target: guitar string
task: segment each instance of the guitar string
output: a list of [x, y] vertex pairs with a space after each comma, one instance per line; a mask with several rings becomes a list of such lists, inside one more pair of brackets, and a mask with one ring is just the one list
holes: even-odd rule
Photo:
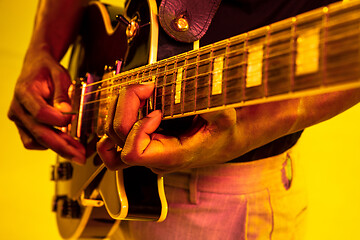
[[[206, 103], [200, 107], [195, 108], [193, 107], [189, 110], [181, 112], [182, 111], [178, 108], [172, 112], [169, 113], [163, 112], [163, 116], [170, 116], [174, 115], [176, 116], [188, 113], [192, 113], [192, 111], [195, 115], [196, 111], [197, 111], [218, 106], [222, 106], [226, 107], [228, 105], [233, 103], [234, 102], [229, 102], [225, 104], [220, 104], [215, 103], [215, 105], [211, 106], [207, 106]], [[97, 107], [89, 109], [90, 108], [86, 108], [86, 111], [83, 111], [83, 113], [88, 112], [92, 112], [93, 114], [92, 116], [83, 118], [82, 121], [88, 121], [96, 119], [100, 119], [98, 118], [100, 117], [94, 116], [94, 111], [98, 110], [98, 105]], [[199, 99], [203, 99], [207, 100], [209, 95], [205, 95], [201, 98], [198, 95], [197, 101], [198, 105], [201, 101]], [[240, 100], [237, 102], [245, 101], [249, 101], [258, 99], [261, 97], [255, 97], [247, 100]], [[280, 93], [283, 95], [290, 95], [290, 96], [294, 93], [289, 91], [289, 92]], [[181, 104], [186, 104], [194, 102], [193, 98], [192, 100], [188, 101], [185, 101]], [[168, 107], [172, 105], [170, 105], [165, 104], [163, 109], [166, 109], [165, 105], [166, 106]], [[196, 106], [193, 103], [192, 106]], [[157, 108], [153, 109], [156, 110], [156, 109]]]
[[[182, 65], [178, 67], [156, 73], [156, 78], [167, 77], [177, 73], [177, 69], [178, 70], [184, 67], [186, 71], [193, 69], [199, 69], [199, 67], [209, 67], [212, 60], [218, 57], [223, 57], [226, 59], [240, 57], [244, 54], [244, 51], [234, 54], [235, 51], [223, 54], [203, 60], [196, 62]], [[150, 73], [151, 69], [149, 72], [145, 73], [146, 72], [137, 71], [137, 74], [130, 75], [130, 74], [125, 75], [124, 78], [121, 79], [121, 76], [115, 76], [111, 78], [105, 79], [101, 82], [107, 81], [106, 82], [110, 83], [110, 80], [116, 81], [119, 80], [123, 80], [134, 77], [135, 79], [129, 81], [116, 84], [103, 88], [98, 89], [91, 92], [85, 93], [85, 96], [98, 92], [105, 91], [119, 87], [122, 87], [130, 84], [146, 82], [146, 80], [151, 80], [151, 75], [147, 76], [144, 74]], [[266, 56], [258, 59], [264, 61], [269, 61], [282, 55], [290, 54], [293, 52], [288, 50], [289, 51], [278, 52], [271, 54], [267, 57]], [[228, 68], [223, 68], [223, 72], [230, 68], [239, 67], [247, 65], [247, 62], [243, 62], [236, 65], [232, 65]], [[157, 87], [162, 87], [168, 85], [172, 85], [176, 82], [172, 81], [159, 86]], [[184, 82], [195, 77], [196, 76], [192, 76], [182, 79], [183, 83]], [[211, 74], [214, 71], [212, 70], [200, 74], [205, 75]], [[96, 83], [90, 84], [85, 87], [89, 87], [96, 84], [101, 84], [97, 81]], [[281, 43], [284, 45], [291, 44], [291, 42]], [[166, 66], [157, 66], [157, 70], [158, 69]], [[354, 31], [352, 31], [351, 35], [355, 36]], [[329, 44], [329, 39], [327, 39], [326, 43]], [[142, 74], [142, 77], [137, 77], [137, 76]], [[342, 38], [346, 38], [349, 36], [345, 36]], [[337, 39], [338, 42], [342, 39]], [[321, 42], [318, 44], [321, 46]], [[290, 48], [290, 46], [287, 47]], [[311, 49], [308, 50], [311, 51]]]
[[[121, 73], [111, 78], [123, 77], [121, 76], [131, 75], [131, 72], [139, 72], [142, 70], [146, 70], [154, 66], [164, 64], [168, 64], [169, 59], [175, 58], [174, 63], [181, 57], [185, 57], [191, 54], [194, 54], [193, 58], [197, 58], [197, 57], [201, 51], [205, 51], [209, 50], [211, 52], [205, 53], [208, 54], [213, 52], [214, 48], [220, 47], [220, 49], [225, 49], [224, 45], [228, 43], [227, 41], [231, 41], [235, 42], [243, 37], [244, 39], [243, 34], [226, 40], [221, 41], [218, 43], [212, 44], [195, 51], [192, 51], [160, 61], [151, 65], [147, 65], [136, 69], [130, 70], [130, 73], [126, 72], [127, 73]], [[335, 17], [328, 20], [326, 27], [327, 29], [339, 25], [360, 19], [357, 15], [356, 18], [348, 20], [347, 21], [343, 20], [339, 23], [339, 16], [335, 16]], [[288, 37], [293, 38], [291, 31], [292, 24], [289, 25], [282, 28], [284, 29], [279, 29], [274, 33], [278, 33], [284, 30], [289, 30], [290, 34], [286, 36], [285, 40]], [[89, 87], [94, 84], [99, 84], [105, 81], [107, 81], [110, 79], [105, 79], [88, 85]], [[297, 25], [304, 24], [308, 21], [303, 19], [303, 23], [296, 23]], [[271, 31], [270, 32], [271, 40], [277, 35], [272, 35]], [[321, 15], [317, 20], [320, 22], [323, 18]], [[265, 39], [266, 34], [260, 37]], [[282, 40], [279, 36], [276, 40]], [[247, 39], [248, 42], [254, 39]], [[242, 45], [245, 41], [240, 42]], [[323, 28], [323, 26], [319, 26], [319, 28]], [[332, 39], [331, 38], [326, 40], [328, 41]], [[167, 70], [172, 71], [173, 69]], [[335, 14], [335, 12], [331, 14]], [[219, 49], [214, 49], [217, 50]]]
[[[152, 76], [159, 76], [161, 77], [171, 75], [175, 73], [180, 69], [185, 67], [186, 71], [190, 68], [199, 68], [199, 66], [208, 65], [212, 62], [210, 61], [218, 57], [228, 57], [224, 53], [215, 57], [212, 57], [198, 61], [186, 64], [181, 65], [181, 66], [155, 73], [155, 75], [150, 75], [152, 70], [147, 71], [149, 72], [144, 73], [147, 69], [143, 71], [139, 70], [135, 72], [135, 74], [128, 73], [124, 75], [119, 74], [113, 77], [102, 80], [95, 83], [89, 84], [85, 87], [87, 88], [97, 84], [101, 84], [102, 83], [107, 82], [111, 83], [111, 80], [115, 81], [118, 80], [124, 80], [127, 78], [131, 78], [135, 76], [135, 79], [126, 82], [122, 82], [111, 86], [93, 91], [95, 92], [109, 89], [109, 88], [128, 85], [134, 83], [144, 82], [143, 80], [151, 79]], [[155, 65], [157, 67], [153, 69], [158, 69], [167, 67], [170, 64], [168, 62], [167, 65], [159, 66], [160, 64], [151, 65], [147, 68], [151, 68]], [[238, 53], [239, 54], [229, 57], [236, 57], [241, 56], [244, 52]], [[142, 77], [136, 77], [139, 73], [144, 75]], [[175, 65], [179, 61], [175, 61], [171, 63]], [[234, 51], [227, 54], [230, 55], [237, 51]], [[87, 94], [91, 94], [94, 92], [89, 92]], [[150, 74], [147, 76], [143, 74]], [[207, 74], [210, 72], [205, 73], [203, 74]], [[271, 57], [276, 57], [275, 55]], [[210, 54], [210, 52], [206, 54]], [[198, 57], [193, 57], [196, 58]], [[246, 63], [241, 63], [244, 64]]]
[[[177, 84], [174, 74], [177, 72], [173, 71], [171, 74], [165, 75], [157, 78], [157, 84], [156, 89], [165, 88], [171, 87]], [[128, 82], [124, 83], [114, 84], [114, 85], [97, 90], [84, 94], [85, 96], [93, 94], [107, 91], [114, 95], [113, 90], [132, 83], [140, 83], [144, 80], [150, 79], [150, 77], [142, 77], [135, 80]], [[205, 66], [210, 70], [203, 73], [188, 76], [188, 75], [181, 80], [179, 85], [187, 84], [200, 78], [208, 77], [214, 72], [210, 67], [210, 63]], [[235, 71], [241, 71], [240, 69], [244, 67], [249, 63], [243, 61], [240, 63], [231, 65], [225, 64], [228, 66], [222, 69], [223, 75], [228, 75], [230, 71], [234, 70]], [[290, 68], [290, 64], [286, 63], [276, 67], [271, 67], [267, 69], [268, 74], [273, 71], [282, 71], [282, 69], [286, 69]], [[289, 63], [288, 58], [291, 58], [291, 52], [289, 51], [281, 54], [278, 54], [277, 58], [284, 58], [280, 59]], [[268, 82], [275, 82], [278, 77], [276, 76], [268, 76]], [[223, 77], [223, 83], [233, 80], [233, 77]], [[266, 58], [261, 60], [264, 61], [262, 62], [274, 60], [275, 58]], [[96, 101], [100, 101], [107, 97], [109, 96], [103, 96], [105, 97], [101, 97]], [[198, 71], [198, 66], [194, 65], [194, 71]], [[209, 86], [210, 82], [206, 82], [203, 86]], [[165, 81], [170, 78], [171, 82]], [[189, 69], [184, 69], [188, 72], [189, 72]], [[225, 60], [226, 63], [230, 60]], [[307, 66], [305, 63], [303, 67]], [[307, 64], [311, 64], [311, 62], [307, 63]], [[159, 82], [159, 78], [163, 78], [160, 80]], [[239, 57], [240, 55], [234, 56]]]
[[[330, 39], [331, 41], [331, 38], [330, 38], [326, 39], [323, 41], [327, 41], [328, 44], [329, 40]], [[166, 72], [172, 71], [174, 72], [176, 70], [172, 69], [170, 70], [169, 70]], [[195, 64], [196, 66], [196, 63], [190, 63], [192, 64], [188, 64], [189, 67], [189, 65], [193, 65]], [[154, 66], [146, 66], [146, 68], [150, 68]], [[231, 55], [234, 51], [233, 52], [229, 52], [228, 55]], [[144, 79], [149, 78], [147, 77], [141, 77]], [[242, 54], [239, 54], [234, 57], [239, 56]], [[174, 83], [173, 81], [173, 83], [169, 83], [167, 84], [171, 84], [173, 85]], [[227, 80], [228, 79], [224, 79], [225, 83]], [[193, 57], [198, 58], [198, 56], [195, 56]], [[338, 41], [342, 39], [336, 39]], [[164, 86], [160, 86], [161, 89]], [[211, 74], [212, 71], [208, 72]], [[186, 82], [186, 78], [185, 80], [182, 81]], [[209, 53], [211, 52], [207, 53], [205, 54], [211, 54]], [[247, 64], [245, 63], [240, 63], [243, 64]], [[205, 98], [205, 97], [207, 98], [208, 96], [203, 97]], [[243, 44], [242, 42], [239, 44]], [[344, 38], [343, 34], [342, 37]], [[243, 50], [242, 55], [244, 52]], [[292, 39], [291, 39], [289, 40], [294, 40]], [[211, 58], [214, 59], [214, 57]], [[235, 67], [233, 66], [232, 66], [230, 67]], [[119, 83], [118, 87], [120, 85]], [[166, 75], [165, 72], [164, 74]], [[116, 87], [115, 85], [114, 88]], [[353, 35], [352, 33], [351, 35]], [[335, 37], [337, 37], [336, 35]], [[209, 59], [211, 59], [210, 57]], [[204, 59], [203, 61], [205, 61]], [[159, 68], [158, 66], [157, 68]], [[173, 74], [175, 73], [171, 73]], [[117, 77], [116, 75], [115, 77]], [[159, 97], [161, 97], [160, 95]], [[224, 55], [225, 57], [225, 54]], [[98, 85], [98, 82], [97, 83]]]
[[[171, 96], [166, 98], [169, 100], [169, 99], [173, 100], [171, 97], [173, 94], [172, 88], [167, 91], [166, 90], [167, 87], [171, 87], [175, 84], [172, 82], [167, 85], [162, 85], [164, 86], [157, 87], [157, 89], [164, 88], [165, 88], [164, 95], [167, 96]], [[237, 86], [229, 87], [228, 85], [227, 90], [227, 94], [231, 94], [234, 91], [239, 90], [243, 90], [243, 86], [240, 84]], [[222, 78], [224, 79], [224, 83], [230, 82], [231, 80], [242, 79], [242, 76], [236, 76], [229, 78], [228, 77]], [[201, 95], [197, 95], [197, 100], [202, 99], [210, 97], [209, 96], [207, 91], [205, 94]], [[107, 98], [101, 98], [101, 99], [93, 101], [90, 101], [86, 104], [92, 104], [106, 100]], [[196, 89], [194, 88], [185, 88], [185, 91], [190, 92], [188, 91], [193, 91]], [[183, 99], [182, 104], [187, 104], [188, 102], [192, 102], [195, 100], [186, 101]], [[207, 81], [205, 85], [204, 83], [204, 87], [207, 88], [209, 87], [209, 83]], [[162, 98], [163, 95], [161, 90], [161, 94], [156, 96], [158, 98]], [[172, 104], [166, 104], [165, 103], [164, 108], [175, 104], [170, 103]], [[274, 77], [269, 77], [269, 79], [273, 79], [278, 78], [280, 77], [278, 76]], [[288, 68], [290, 68], [286, 65], [282, 68], [279, 69]], [[185, 80], [184, 83], [186, 87], [187, 82]], [[229, 68], [234, 68], [237, 66], [232, 66]], [[278, 69], [270, 69], [273, 70], [280, 70]], [[212, 97], [216, 97], [216, 95], [214, 96], [210, 96]], [[183, 98], [182, 96], [180, 97]], [[225, 75], [226, 76], [226, 72]]]
[[[209, 95], [207, 94], [208, 92], [204, 93], [206, 94], [201, 94], [197, 95], [197, 103], [201, 103], [201, 99], [208, 99]], [[234, 88], [228, 87], [227, 95], [231, 95], [234, 91], [241, 89], [239, 90], [242, 90], [242, 86], [238, 86], [236, 87], [232, 87]], [[190, 103], [194, 103], [195, 102], [195, 98], [190, 99], [186, 100], [186, 98], [183, 98], [184, 94], [183, 97], [182, 95], [183, 101], [181, 101], [181, 104], [185, 105]], [[169, 100], [173, 100], [171, 96], [173, 95], [168, 91], [164, 95], [168, 96], [166, 101]], [[98, 109], [99, 105], [95, 108], [90, 109], [88, 108], [84, 109], [83, 113], [90, 111], [94, 111]], [[161, 109], [163, 108], [165, 109], [170, 106], [173, 105], [173, 107], [176, 105], [171, 104], [166, 104], [166, 102], [164, 106], [160, 108]], [[336, 72], [337, 70], [335, 69], [342, 69], [342, 65], [332, 69], [332, 71]], [[184, 112], [193, 112], [196, 110], [200, 110], [200, 108], [195, 108], [197, 109], [192, 108], [192, 110], [186, 111]], [[290, 94], [293, 92], [289, 91], [281, 94]], [[213, 106], [204, 105], [206, 106], [201, 108], [213, 107], [215, 106], [211, 105]], [[167, 114], [163, 113], [165, 117], [166, 116], [170, 116], [172, 114]], [[227, 105], [232, 103], [230, 102], [226, 102], [226, 103], [222, 105]], [[233, 79], [239, 79], [242, 77], [236, 77]], [[317, 87], [321, 86], [321, 81], [319, 81], [319, 85]], [[210, 97], [212, 98], [217, 97], [217, 95], [213, 96]], [[239, 101], [244, 101], [244, 99], [239, 99]], [[154, 105], [155, 109], [159, 109], [156, 105], [155, 107]], [[162, 98], [162, 94], [161, 96], [158, 96], [158, 98]], [[319, 76], [322, 73], [318, 73]], [[97, 117], [91, 117], [94, 119]], [[85, 121], [88, 118], [84, 118]], [[260, 98], [259, 96], [256, 98]], [[358, 59], [354, 59], [357, 60], [358, 62]], [[95, 102], [91, 103], [94, 104]]]

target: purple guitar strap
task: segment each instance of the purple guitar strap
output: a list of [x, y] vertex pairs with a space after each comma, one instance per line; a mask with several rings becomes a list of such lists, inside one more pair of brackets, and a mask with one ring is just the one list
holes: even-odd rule
[[159, 20], [161, 25], [168, 35], [179, 41], [188, 43], [193, 42], [200, 39], [206, 32], [217, 10], [221, 0], [162, 0], [159, 9]]

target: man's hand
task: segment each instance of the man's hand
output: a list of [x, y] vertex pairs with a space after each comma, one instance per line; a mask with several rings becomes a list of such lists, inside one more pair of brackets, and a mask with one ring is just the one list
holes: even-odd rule
[[70, 101], [68, 95], [68, 91], [71, 81], [67, 72], [46, 50], [33, 50], [29, 49], [25, 59], [22, 71], [16, 85], [13, 99], [7, 116], [15, 123], [19, 131], [22, 142], [27, 149], [52, 149], [63, 157], [71, 159], [80, 164], [85, 162], [85, 149], [80, 143], [68, 135], [53, 127], [62, 127], [68, 125], [71, 119], [71, 115], [62, 113], [71, 111]]
[[[153, 84], [144, 84], [140, 85], [133, 85], [123, 88], [120, 92], [118, 97], [114, 98], [110, 107], [106, 125], [106, 135], [98, 144], [98, 152], [108, 169], [116, 170], [129, 166], [144, 166], [150, 168], [156, 173], [165, 173], [187, 168], [192, 168], [208, 166], [229, 161], [244, 154], [249, 151], [266, 144], [282, 136], [293, 133], [330, 118], [359, 102], [360, 96], [360, 90], [358, 89], [312, 96], [248, 106], [240, 108], [230, 108], [225, 110], [198, 115], [194, 119], [189, 130], [177, 136], [168, 136], [156, 132], [160, 124], [162, 117], [161, 113], [158, 109], [142, 119], [137, 119], [139, 109], [152, 94], [154, 86]], [[116, 150], [117, 146], [123, 147], [121, 153]]]
[[[162, 173], [175, 171], [181, 169], [205, 166], [223, 162], [235, 158], [242, 149], [234, 150], [234, 144], [229, 144], [233, 140], [239, 138], [240, 134], [239, 129], [237, 129], [237, 114], [234, 108], [217, 112], [204, 114], [196, 116], [190, 129], [178, 136], [169, 136], [154, 132], [158, 129], [162, 116], [159, 110], [153, 112], [139, 120], [137, 118], [139, 109], [144, 103], [147, 98], [151, 96], [154, 87], [153, 84], [144, 84], [142, 85], [132, 85], [121, 90], [119, 96], [113, 99], [107, 120], [106, 131], [106, 136], [102, 138], [98, 145], [98, 151], [106, 166], [113, 170], [120, 169], [129, 165], [133, 166], [137, 165], [149, 167], [156, 173]], [[121, 154], [115, 148], [116, 145], [123, 147]]]

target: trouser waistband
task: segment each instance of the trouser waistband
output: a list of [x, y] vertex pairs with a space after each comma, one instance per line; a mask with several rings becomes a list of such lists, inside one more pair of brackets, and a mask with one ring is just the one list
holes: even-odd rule
[[289, 173], [284, 169], [290, 164], [291, 166], [291, 148], [289, 150], [279, 155], [263, 159], [250, 162], [238, 163], [232, 163], [218, 164], [213, 166], [193, 169], [164, 175], [165, 185], [187, 189], [189, 189], [195, 184], [198, 191], [232, 194], [239, 194], [259, 191], [274, 186], [284, 185], [284, 174]]

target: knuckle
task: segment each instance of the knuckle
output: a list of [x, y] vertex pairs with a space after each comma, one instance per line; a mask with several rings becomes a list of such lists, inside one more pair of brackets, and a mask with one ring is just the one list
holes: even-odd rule
[[16, 115], [13, 110], [14, 109], [10, 108], [7, 114], [8, 119], [12, 121], [15, 121], [16, 119]]
[[15, 98], [20, 99], [24, 97], [24, 95], [25, 95], [29, 92], [31, 92], [30, 86], [27, 84], [22, 83], [20, 84], [16, 84], [14, 91], [14, 94]]
[[134, 151], [126, 151], [126, 149], [123, 149], [122, 153], [121, 151], [121, 158], [123, 162], [129, 165], [135, 166], [133, 165], [140, 165], [138, 164], [143, 161], [141, 161], [141, 156], [140, 156]]
[[9, 119], [10, 120], [14, 122], [19, 122], [19, 120], [21, 117], [22, 113], [21, 108], [17, 102], [16, 103], [16, 99], [13, 99], [13, 100], [10, 106], [8, 111], [7, 116]]
[[24, 148], [28, 149], [32, 149], [33, 147], [32, 148], [34, 141], [34, 140], [30, 138], [22, 138], [22, 141]]
[[141, 128], [143, 120], [138, 120], [140, 121], [135, 122], [133, 126], [133, 129], [138, 130]]
[[123, 126], [119, 125], [121, 126], [114, 125], [113, 129], [116, 134], [116, 135], [121, 136], [123, 136], [123, 132], [124, 130]]
[[118, 169], [119, 168], [119, 164], [117, 164], [117, 161], [105, 161], [103, 158], [103, 161], [105, 165], [109, 170], [114, 171]]
[[124, 124], [114, 122], [113, 130], [116, 135], [122, 139], [125, 139], [128, 133], [127, 129], [128, 129], [126, 125]]
[[[35, 120], [40, 121], [45, 119], [45, 116], [47, 116], [47, 110], [45, 106], [40, 106], [39, 108], [35, 109], [34, 109], [32, 114]], [[42, 135], [41, 133], [38, 134]]]
[[24, 133], [20, 133], [21, 140], [23, 145], [25, 149], [33, 150], [34, 149], [40, 150], [43, 149], [47, 149], [44, 147], [35, 140], [30, 136], [29, 136]]
[[[32, 134], [36, 141], [41, 144], [45, 144], [46, 145], [45, 143], [47, 142], [47, 138], [46, 134], [42, 133], [43, 132], [36, 129], [35, 128], [32, 132]], [[53, 149], [54, 150], [56, 151], [57, 150], [55, 145]]]
[[65, 92], [69, 87], [71, 83], [70, 77], [67, 71], [65, 70], [60, 66], [58, 66], [52, 70], [52, 79], [53, 81], [58, 83], [60, 88], [65, 94]]

